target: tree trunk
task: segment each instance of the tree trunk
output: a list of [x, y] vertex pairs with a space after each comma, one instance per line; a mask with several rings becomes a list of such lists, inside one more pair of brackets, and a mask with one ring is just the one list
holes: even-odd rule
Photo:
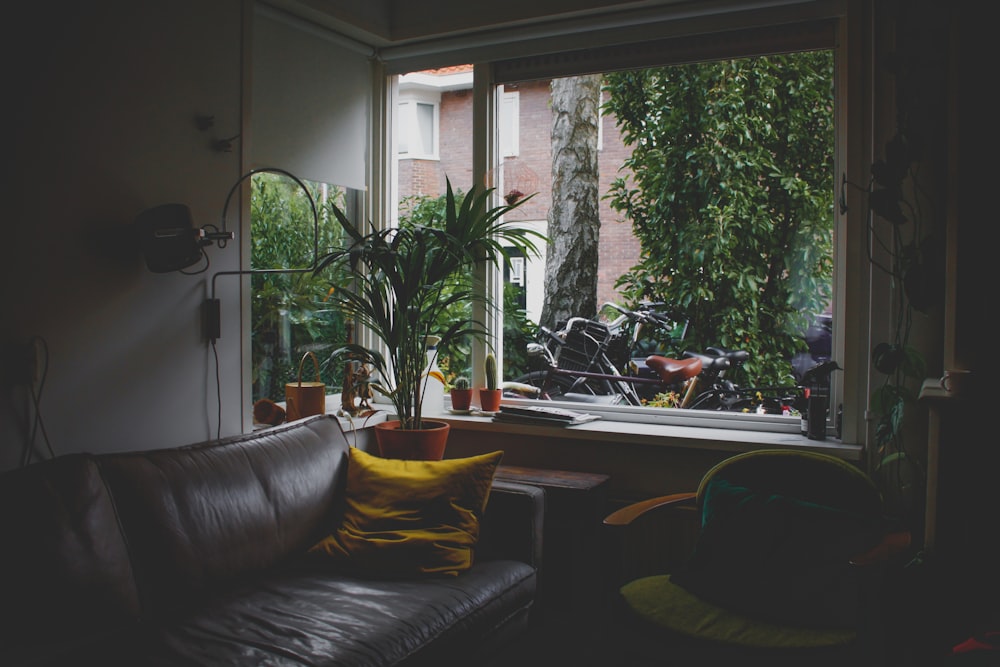
[[548, 326], [572, 316], [594, 316], [597, 307], [598, 247], [600, 229], [598, 167], [598, 130], [601, 74], [555, 79], [551, 82], [552, 119], [551, 141], [552, 149], [552, 202], [548, 218], [547, 235], [551, 242], [546, 252], [544, 301], [539, 323]]

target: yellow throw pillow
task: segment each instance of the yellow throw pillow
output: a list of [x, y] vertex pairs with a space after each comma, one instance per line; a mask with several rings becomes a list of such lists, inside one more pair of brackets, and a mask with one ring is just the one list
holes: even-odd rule
[[348, 468], [345, 511], [340, 527], [309, 550], [314, 553], [324, 553], [361, 571], [381, 576], [403, 576], [432, 573], [455, 575], [472, 566], [473, 550], [479, 538], [480, 521], [486, 506], [496, 469], [503, 455], [502, 451], [466, 458], [435, 461], [384, 459], [351, 447]]

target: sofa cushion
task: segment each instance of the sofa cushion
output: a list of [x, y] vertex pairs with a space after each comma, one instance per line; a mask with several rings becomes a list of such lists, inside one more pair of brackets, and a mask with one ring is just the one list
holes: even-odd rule
[[291, 556], [303, 552], [327, 532], [336, 501], [342, 494], [349, 445], [335, 416], [321, 415], [297, 422], [220, 441], [173, 449], [104, 455], [99, 459], [128, 538], [144, 602], [152, 614], [167, 613], [197, 603], [199, 598], [214, 587], [224, 587], [237, 578], [265, 570]]
[[0, 624], [0, 663], [19, 664], [19, 655], [37, 660], [65, 649], [72, 651], [79, 643], [131, 629], [140, 616], [140, 603], [126, 545], [114, 507], [93, 458], [79, 453], [45, 461], [0, 475], [0, 533], [4, 542], [0, 552], [0, 595], [3, 612]]
[[523, 632], [535, 590], [535, 569], [514, 560], [479, 563], [457, 577], [423, 576], [405, 580], [374, 579], [344, 575], [329, 559], [312, 559], [296, 568], [287, 567], [216, 595], [195, 612], [159, 628], [127, 662], [136, 665], [338, 665], [482, 665], [481, 656], [499, 629], [515, 623]]
[[350, 451], [345, 508], [341, 524], [335, 531], [312, 548], [312, 552], [326, 554], [358, 571], [377, 576], [403, 576], [432, 573], [454, 575], [470, 567], [480, 532], [480, 523], [485, 509], [496, 468], [504, 454], [498, 451], [473, 457], [435, 461], [388, 459], [375, 456], [355, 448]]

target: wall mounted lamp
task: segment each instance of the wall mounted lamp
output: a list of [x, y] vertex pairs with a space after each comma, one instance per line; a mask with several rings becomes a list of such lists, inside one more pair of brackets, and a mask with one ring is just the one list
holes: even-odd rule
[[189, 207], [183, 204], [172, 203], [157, 206], [141, 212], [133, 222], [148, 269], [156, 273], [164, 273], [183, 270], [194, 265], [204, 259], [204, 247], [215, 242], [223, 243], [235, 237], [232, 233], [214, 231], [206, 227], [196, 228], [193, 223], [193, 217]]
[[136, 217], [134, 224], [149, 271], [160, 273], [181, 271], [203, 260], [206, 265], [197, 271], [186, 273], [201, 273], [208, 269], [208, 258], [204, 248], [213, 244], [223, 249], [236, 234], [227, 230], [226, 218], [231, 200], [244, 181], [259, 173], [274, 173], [283, 175], [294, 181], [304, 192], [312, 210], [314, 233], [312, 263], [306, 267], [219, 271], [212, 276], [210, 296], [204, 304], [205, 337], [213, 342], [221, 336], [221, 305], [215, 294], [216, 279], [220, 276], [277, 273], [305, 273], [314, 271], [318, 261], [319, 217], [315, 201], [304, 182], [293, 174], [281, 168], [265, 167], [251, 170], [242, 175], [229, 190], [222, 209], [221, 230], [213, 224], [195, 228], [190, 208], [183, 204], [165, 204], [145, 210]]

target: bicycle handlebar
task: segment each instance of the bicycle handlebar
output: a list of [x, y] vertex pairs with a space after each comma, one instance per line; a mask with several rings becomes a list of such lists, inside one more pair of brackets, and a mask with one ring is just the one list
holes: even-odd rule
[[561, 345], [565, 342], [559, 335], [549, 328], [539, 324], [539, 330], [548, 338], [555, 342], [556, 344]]

